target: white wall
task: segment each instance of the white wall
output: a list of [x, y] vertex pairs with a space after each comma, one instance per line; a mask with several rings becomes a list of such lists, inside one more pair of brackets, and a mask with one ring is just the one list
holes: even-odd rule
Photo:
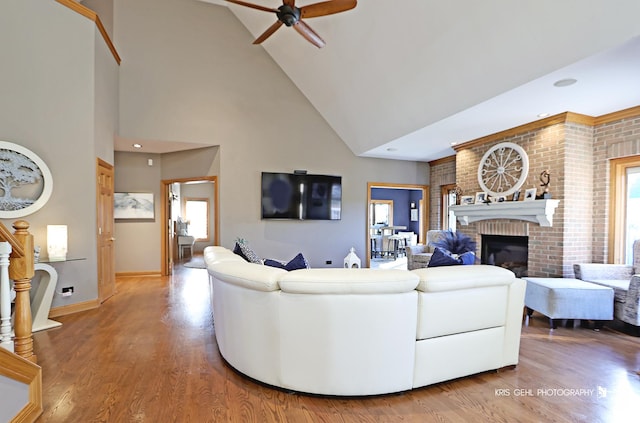
[[[120, 136], [128, 138], [196, 142], [219, 146], [219, 172], [209, 175], [219, 175], [221, 244], [231, 248], [236, 237], [244, 237], [262, 256], [286, 259], [302, 251], [314, 266], [324, 266], [327, 259], [339, 267], [351, 246], [363, 258], [366, 246], [366, 181], [427, 184], [428, 166], [422, 163], [359, 158], [354, 155], [261, 47], [252, 45], [252, 37], [227, 8], [195, 1], [114, 0], [114, 37], [123, 60], [120, 75]], [[343, 176], [343, 201], [342, 220], [317, 222], [260, 221], [260, 171], [291, 171], [304, 168], [310, 172]], [[205, 176], [184, 166], [180, 171], [174, 172], [172, 177]], [[278, 42], [276, 37], [268, 42]]]
[[[97, 299], [96, 222], [96, 156], [111, 162], [115, 127], [117, 96], [117, 66], [104, 64], [114, 59], [106, 48], [97, 48], [99, 33], [92, 21], [53, 1], [37, 0], [3, 0], [0, 4], [0, 50], [3, 54], [0, 69], [0, 139], [22, 145], [36, 153], [50, 168], [53, 178], [53, 190], [50, 200], [42, 209], [24, 218], [30, 222], [36, 245], [41, 245], [46, 252], [46, 224], [67, 224], [69, 229], [69, 257], [83, 257], [82, 261], [57, 264], [63, 274], [74, 275], [71, 279], [60, 278], [58, 287], [72, 285], [76, 288], [73, 297], [54, 296], [53, 307]], [[14, 220], [2, 220], [9, 229]], [[98, 73], [95, 68], [97, 64], [102, 67]]]

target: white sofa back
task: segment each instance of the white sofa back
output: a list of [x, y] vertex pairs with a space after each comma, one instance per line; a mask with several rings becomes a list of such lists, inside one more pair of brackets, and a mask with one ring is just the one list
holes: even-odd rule
[[222, 247], [206, 247], [205, 257], [212, 280], [215, 333], [222, 356], [237, 370], [265, 383], [293, 390], [324, 395], [370, 395], [397, 392], [484, 371], [517, 364], [525, 282], [506, 269], [484, 265], [421, 269], [414, 271], [383, 269], [309, 269], [290, 271], [249, 263]]
[[360, 269], [310, 269], [293, 271], [280, 278], [281, 295], [279, 305], [281, 354], [282, 358], [282, 387], [317, 394], [342, 395], [371, 395], [412, 389], [417, 315], [417, 292], [418, 276], [407, 271]]

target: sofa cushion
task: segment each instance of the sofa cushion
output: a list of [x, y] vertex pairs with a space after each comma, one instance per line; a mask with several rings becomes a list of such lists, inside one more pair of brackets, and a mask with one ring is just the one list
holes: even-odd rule
[[283, 275], [279, 279], [280, 288], [284, 292], [302, 294], [375, 294], [408, 292], [414, 290], [418, 283], [418, 276], [405, 270], [389, 269], [352, 269], [331, 268], [327, 269], [310, 269], [296, 270]]
[[420, 279], [417, 289], [424, 292], [453, 291], [454, 290], [474, 288], [486, 286], [507, 285], [512, 283], [517, 280], [513, 272], [501, 267], [489, 265], [476, 265], [472, 266], [460, 266], [438, 267], [427, 268], [412, 270], [411, 272], [417, 274]]
[[615, 280], [598, 279], [592, 280], [590, 279], [585, 281], [612, 288], [614, 291], [614, 301], [616, 302], [625, 303], [630, 283], [630, 279], [626, 280], [613, 279]]

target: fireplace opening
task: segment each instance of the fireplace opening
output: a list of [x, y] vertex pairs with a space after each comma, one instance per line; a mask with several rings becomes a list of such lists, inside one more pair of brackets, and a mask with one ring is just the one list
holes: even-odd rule
[[520, 277], [527, 276], [528, 250], [528, 236], [487, 235], [481, 235], [481, 263], [503, 267], [508, 269], [515, 273], [516, 277]]

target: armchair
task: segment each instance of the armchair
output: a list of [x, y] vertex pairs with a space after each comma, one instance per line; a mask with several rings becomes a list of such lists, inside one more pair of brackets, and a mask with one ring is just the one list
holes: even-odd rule
[[427, 244], [407, 245], [406, 249], [407, 261], [407, 266], [408, 270], [412, 270], [427, 267], [433, 253], [434, 249], [433, 243], [438, 240], [441, 235], [444, 231], [440, 230], [431, 230], [427, 232]]
[[573, 268], [576, 278], [589, 282], [609, 287], [614, 290], [614, 317], [621, 321], [634, 326], [640, 326], [640, 317], [638, 313], [640, 298], [640, 267], [640, 240], [636, 240], [633, 245], [633, 265], [589, 263], [584, 263], [574, 264]]

